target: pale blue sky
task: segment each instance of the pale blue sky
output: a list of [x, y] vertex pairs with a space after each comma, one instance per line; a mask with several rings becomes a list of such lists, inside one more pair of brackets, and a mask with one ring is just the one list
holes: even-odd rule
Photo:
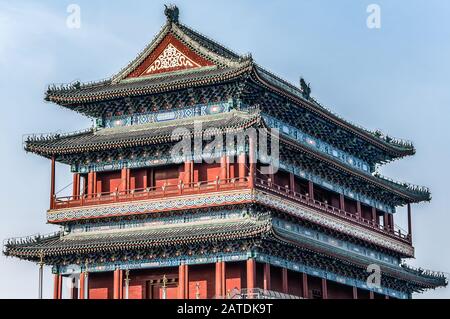
[[[180, 21], [240, 53], [251, 52], [256, 62], [295, 84], [301, 74], [311, 83], [313, 96], [339, 114], [370, 129], [380, 129], [392, 135], [412, 140], [417, 148], [417, 155], [389, 164], [382, 169], [382, 173], [391, 177], [431, 187], [433, 202], [413, 206], [414, 240], [416, 259], [410, 260], [411, 264], [450, 273], [450, 242], [448, 202], [450, 193], [448, 189], [450, 152], [449, 146], [450, 64], [450, 1], [378, 1], [331, 1], [229, 1], [172, 1], [180, 7]], [[90, 126], [90, 121], [72, 112], [42, 101], [47, 84], [102, 79], [115, 73], [136, 56], [164, 24], [163, 1], [0, 1], [0, 106], [3, 112], [0, 139], [2, 154], [0, 161], [2, 180], [0, 184], [0, 238], [51, 232], [56, 227], [45, 224], [45, 212], [48, 207], [50, 161], [22, 151], [22, 135], [28, 133], [77, 130]], [[37, 294], [37, 265], [0, 256], [0, 298], [16, 297], [35, 298]], [[381, 29], [367, 29], [366, 24], [366, 8], [371, 2], [381, 6]], [[71, 2], [81, 6], [81, 29], [66, 28], [67, 7]], [[58, 165], [57, 176], [58, 190], [71, 182], [68, 167]], [[450, 288], [427, 293], [421, 297], [450, 298]], [[51, 298], [52, 280], [47, 269], [44, 295]], [[400, 209], [396, 221], [404, 226], [405, 211]]]

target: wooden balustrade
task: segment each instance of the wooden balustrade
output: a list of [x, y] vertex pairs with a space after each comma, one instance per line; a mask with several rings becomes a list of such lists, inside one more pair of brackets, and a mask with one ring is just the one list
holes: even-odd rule
[[[184, 195], [200, 194], [227, 190], [251, 188], [249, 177], [240, 178], [216, 179], [212, 181], [193, 182], [185, 183], [181, 181], [176, 185], [165, 185], [158, 187], [149, 187], [142, 189], [126, 190], [107, 193], [88, 194], [77, 196], [70, 196], [54, 198], [52, 205], [52, 209], [57, 209], [124, 202], [172, 197]], [[366, 219], [359, 214], [354, 214], [336, 207], [332, 206], [327, 203], [316, 200], [307, 195], [293, 191], [287, 187], [274, 184], [270, 179], [266, 180], [259, 178], [255, 178], [255, 186], [260, 189], [289, 199], [315, 209], [355, 222], [368, 228], [373, 229], [411, 244], [411, 235], [379, 224], [372, 220]]]
[[408, 243], [412, 243], [409, 234], [403, 233], [399, 230], [396, 230], [379, 224], [372, 220], [366, 219], [358, 214], [354, 214], [314, 199], [304, 194], [298, 193], [289, 189], [289, 188], [274, 184], [271, 180], [265, 180], [260, 178], [256, 178], [256, 186], [272, 193], [285, 197], [305, 205], [337, 216], [341, 218], [347, 219], [370, 228], [402, 240]]
[[107, 204], [159, 198], [163, 198], [184, 195], [199, 194], [226, 190], [241, 189], [248, 188], [248, 177], [242, 178], [233, 178], [221, 180], [217, 179], [213, 181], [207, 181], [187, 183], [180, 182], [179, 184], [175, 184], [164, 185], [157, 187], [149, 187], [140, 189], [124, 190], [104, 193], [86, 194], [78, 196], [67, 196], [54, 198], [51, 209], [59, 209], [83, 206]]

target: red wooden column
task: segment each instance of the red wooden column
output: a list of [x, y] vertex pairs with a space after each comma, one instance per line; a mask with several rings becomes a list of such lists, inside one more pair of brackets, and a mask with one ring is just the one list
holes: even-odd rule
[[411, 205], [409, 202], [407, 205], [408, 222], [408, 232], [410, 240], [411, 242], [412, 240], [412, 218]]
[[116, 269], [113, 273], [114, 278], [113, 291], [113, 298], [116, 299], [120, 299], [120, 284], [121, 271], [120, 269]]
[[376, 208], [374, 207], [372, 207], [372, 220], [374, 224], [378, 224], [377, 217]]
[[314, 185], [312, 181], [308, 181], [308, 194], [311, 200], [314, 200]]
[[155, 186], [154, 177], [154, 169], [152, 168], [150, 168], [147, 173], [148, 173], [147, 180], [147, 187], [150, 187], [151, 188]]
[[79, 299], [87, 299], [87, 296], [85, 296], [86, 284], [87, 274], [86, 272], [82, 272], [80, 275], [79, 288]]
[[54, 286], [53, 299], [61, 299], [62, 295], [62, 276], [59, 274], [54, 274]]
[[256, 167], [256, 156], [257, 144], [256, 137], [252, 136], [250, 136], [249, 141], [249, 186], [250, 188], [254, 188], [255, 181]]
[[51, 174], [50, 193], [50, 208], [53, 208], [54, 199], [55, 195], [55, 156], [53, 155], [51, 159]]
[[246, 176], [246, 157], [245, 153], [241, 153], [238, 157], [238, 165], [239, 177], [239, 181], [242, 182]]
[[131, 182], [130, 184], [131, 174], [131, 169], [127, 168], [126, 171], [126, 189], [127, 193], [129, 192], [131, 187], [130, 188]]
[[327, 283], [327, 279], [323, 278], [322, 279], [322, 299], [328, 299], [328, 292]]
[[119, 192], [125, 192], [127, 189], [127, 168], [122, 168], [121, 171], [121, 182], [119, 188]]
[[221, 261], [219, 261], [215, 263], [215, 294], [217, 298], [225, 298], [225, 270], [225, 262]]
[[220, 161], [220, 177], [221, 183], [225, 183], [227, 178], [227, 159], [226, 155], [222, 155]]
[[308, 275], [306, 273], [302, 273], [302, 288], [303, 298], [309, 298], [309, 294], [308, 279]]
[[361, 217], [362, 211], [361, 206], [361, 202], [359, 201], [357, 201], [356, 214], [357, 219], [360, 219]]
[[394, 217], [392, 213], [390, 214], [388, 214], [389, 226], [391, 231], [394, 232], [395, 227], [394, 222]]
[[282, 292], [288, 294], [288, 273], [287, 268], [282, 268]]
[[88, 197], [91, 198], [93, 197], [94, 189], [93, 190], [94, 182], [94, 172], [89, 172], [88, 175]]
[[123, 299], [123, 270], [120, 270], [119, 273], [119, 299]]
[[271, 288], [271, 278], [270, 269], [270, 265], [269, 263], [265, 263], [264, 265], [263, 282], [263, 286], [264, 290], [270, 290]]
[[184, 166], [184, 178], [183, 183], [187, 186], [185, 187], [189, 187], [189, 185], [194, 181], [191, 181], [191, 177], [192, 173], [191, 174], [192, 165], [192, 161], [185, 161]]
[[189, 297], [188, 273], [188, 265], [187, 265], [183, 263], [179, 265], [179, 284], [178, 289], [179, 287], [178, 295], [178, 299], [188, 299]]
[[295, 175], [292, 173], [289, 174], [290, 182], [290, 189], [292, 195], [295, 191]]
[[339, 194], [339, 206], [340, 210], [345, 211], [345, 198], [343, 194]]
[[221, 293], [225, 298], [226, 294], [226, 263], [223, 261], [222, 260], [221, 267], [222, 265], [221, 276], [221, 285], [222, 289]]
[[385, 230], [389, 230], [390, 228], [389, 222], [389, 218], [388, 213], [384, 212], [383, 213], [383, 220], [384, 228]]
[[353, 299], [358, 299], [358, 291], [356, 286], [353, 286]]
[[373, 291], [369, 291], [369, 293], [370, 299], [374, 299], [374, 292]]
[[101, 191], [97, 189], [97, 172], [93, 172], [93, 187], [92, 185], [94, 197], [96, 197], [97, 193], [98, 193]]
[[78, 199], [80, 192], [80, 175], [78, 173], [74, 173], [73, 176], [73, 191], [72, 193], [73, 199]]
[[255, 287], [256, 281], [256, 263], [254, 259], [252, 258], [248, 258], [246, 264], [246, 276], [247, 288], [249, 293], [252, 293], [252, 291]]
[[149, 188], [148, 181], [148, 171], [146, 170], [145, 174], [143, 176], [143, 185], [142, 185], [144, 189], [145, 190], [148, 186]]

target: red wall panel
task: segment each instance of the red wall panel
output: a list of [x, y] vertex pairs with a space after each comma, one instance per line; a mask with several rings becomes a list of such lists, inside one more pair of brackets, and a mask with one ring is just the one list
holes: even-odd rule
[[302, 283], [301, 279], [302, 275], [301, 273], [288, 270], [288, 293], [292, 295], [298, 296], [302, 296]]
[[197, 299], [197, 289], [199, 293], [199, 299], [210, 299], [214, 297], [215, 293], [215, 264], [206, 264], [204, 265], [190, 265], [189, 268], [188, 279], [189, 277], [189, 299]]
[[225, 269], [226, 275], [226, 292], [232, 293], [235, 288], [239, 290], [246, 287], [246, 271], [245, 264], [241, 262], [235, 262], [231, 263], [226, 263]]
[[353, 299], [353, 287], [345, 285], [330, 281], [327, 281], [328, 298], [331, 299]]
[[136, 170], [131, 170], [130, 175], [130, 188], [131, 190], [138, 189], [142, 189], [146, 187], [144, 180], [147, 178], [147, 169], [134, 169]]
[[89, 299], [113, 299], [113, 272], [106, 272], [104, 273], [90, 273], [88, 278], [89, 294]]
[[164, 184], [171, 185], [178, 185], [180, 178], [180, 177], [182, 170], [183, 172], [181, 164], [180, 166], [176, 165], [178, 166], [173, 166], [161, 168], [155, 168], [154, 173], [155, 182], [155, 186], [159, 188], [163, 186]]
[[118, 189], [121, 182], [121, 173], [117, 171], [113, 172], [107, 172], [97, 173], [97, 193], [101, 192], [104, 193], [115, 192], [117, 188]]

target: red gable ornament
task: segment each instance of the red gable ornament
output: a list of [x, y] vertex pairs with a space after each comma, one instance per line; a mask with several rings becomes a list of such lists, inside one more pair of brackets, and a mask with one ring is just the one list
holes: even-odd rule
[[138, 67], [129, 74], [128, 78], [131, 78], [145, 76], [162, 73], [196, 68], [213, 65], [213, 64], [194, 52], [171, 34], [168, 34], [161, 42], [144, 60]]

